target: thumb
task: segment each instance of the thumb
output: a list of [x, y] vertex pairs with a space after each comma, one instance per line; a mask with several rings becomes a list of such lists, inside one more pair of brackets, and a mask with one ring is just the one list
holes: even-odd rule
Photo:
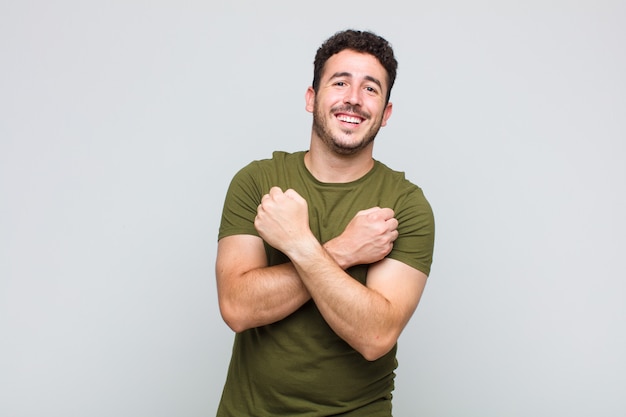
[[285, 196], [291, 199], [296, 201], [300, 201], [304, 200], [295, 190], [291, 189], [287, 189], [284, 193]]

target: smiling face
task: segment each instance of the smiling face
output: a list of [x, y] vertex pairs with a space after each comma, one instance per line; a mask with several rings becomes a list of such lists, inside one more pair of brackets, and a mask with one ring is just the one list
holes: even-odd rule
[[384, 68], [374, 56], [350, 50], [344, 50], [329, 58], [326, 62], [317, 93], [310, 87], [306, 94], [306, 110], [313, 113], [313, 140], [319, 140], [335, 153], [343, 155], [352, 155], [369, 147], [370, 153], [375, 138], [381, 126], [385, 126], [392, 110], [392, 103], [386, 103], [387, 83], [387, 74]]

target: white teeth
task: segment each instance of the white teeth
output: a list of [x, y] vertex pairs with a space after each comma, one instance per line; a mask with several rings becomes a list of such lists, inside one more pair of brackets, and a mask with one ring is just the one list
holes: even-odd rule
[[361, 121], [361, 119], [356, 117], [344, 116], [339, 116], [338, 119], [342, 121], [350, 123], [359, 124]]

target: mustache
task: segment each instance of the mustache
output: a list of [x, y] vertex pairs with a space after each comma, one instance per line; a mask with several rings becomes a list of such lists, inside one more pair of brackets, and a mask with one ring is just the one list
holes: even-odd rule
[[359, 107], [351, 105], [347, 104], [349, 105], [344, 105], [338, 106], [331, 108], [331, 112], [334, 113], [347, 113], [354, 114], [361, 117], [365, 119], [369, 119], [372, 117], [369, 113], [362, 111]]

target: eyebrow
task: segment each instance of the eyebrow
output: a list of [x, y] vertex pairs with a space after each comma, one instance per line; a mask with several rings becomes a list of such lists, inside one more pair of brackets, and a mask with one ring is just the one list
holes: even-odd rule
[[[347, 77], [351, 78], [352, 74], [348, 72], [340, 72], [333, 74], [330, 78], [331, 80], [336, 78]], [[372, 82], [376, 84], [382, 89], [382, 85], [380, 81], [372, 76], [367, 75], [366, 74], [365, 79]]]

